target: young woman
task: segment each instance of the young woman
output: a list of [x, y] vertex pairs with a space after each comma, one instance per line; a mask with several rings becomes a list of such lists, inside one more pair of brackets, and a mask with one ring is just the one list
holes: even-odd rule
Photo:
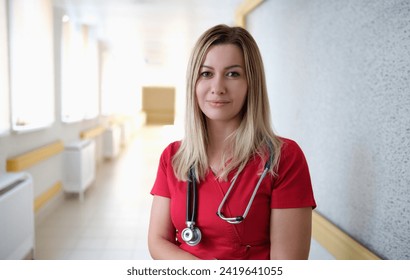
[[271, 129], [270, 112], [263, 65], [258, 46], [250, 34], [244, 28], [219, 25], [206, 31], [198, 40], [191, 56], [188, 68], [186, 122], [184, 139], [170, 144], [163, 152], [160, 161], [156, 180], [151, 192], [153, 199], [149, 229], [148, 245], [152, 258], [157, 259], [308, 259], [310, 245], [312, 208], [316, 207], [306, 160], [299, 146], [292, 140], [276, 136]]

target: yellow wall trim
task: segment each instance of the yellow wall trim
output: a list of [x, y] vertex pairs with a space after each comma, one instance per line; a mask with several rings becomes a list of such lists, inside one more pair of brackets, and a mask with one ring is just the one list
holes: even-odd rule
[[80, 132], [80, 138], [83, 139], [91, 139], [96, 137], [103, 133], [105, 131], [105, 127], [104, 127], [100, 125], [93, 128]]
[[312, 224], [312, 237], [332, 254], [336, 259], [343, 260], [380, 260], [380, 258], [348, 235], [333, 224], [325, 218], [315, 211], [313, 211]]
[[244, 0], [239, 6], [235, 14], [235, 21], [236, 25], [245, 28], [246, 26], [246, 16], [264, 1], [265, 0]]
[[62, 188], [62, 184], [61, 182], [57, 182], [50, 188], [37, 197], [34, 201], [34, 211], [36, 212], [41, 208], [58, 193], [59, 193]]
[[59, 153], [64, 150], [64, 146], [62, 141], [59, 140], [52, 143], [42, 147], [35, 149], [31, 151], [12, 158], [7, 159], [7, 165], [6, 169], [10, 172], [16, 172], [21, 171], [25, 169]]

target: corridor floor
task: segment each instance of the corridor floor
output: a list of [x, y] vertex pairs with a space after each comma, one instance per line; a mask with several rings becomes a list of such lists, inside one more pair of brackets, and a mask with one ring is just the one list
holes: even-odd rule
[[96, 180], [85, 193], [84, 200], [80, 201], [77, 195], [64, 195], [56, 206], [36, 223], [35, 239], [36, 239], [34, 259], [76, 260], [97, 259], [150, 259], [147, 244], [147, 234], [150, 208], [152, 198], [149, 193], [155, 178], [159, 157], [163, 149], [169, 142], [180, 138], [177, 130], [170, 126], [143, 127], [137, 134], [135, 138], [121, 153], [116, 159], [102, 162], [97, 169]]

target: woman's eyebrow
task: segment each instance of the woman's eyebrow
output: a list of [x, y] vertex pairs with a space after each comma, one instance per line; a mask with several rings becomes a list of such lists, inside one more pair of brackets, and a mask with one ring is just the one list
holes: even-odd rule
[[227, 67], [225, 67], [225, 69], [238, 68], [243, 68], [241, 65], [237, 64], [236, 65], [232, 65]]
[[[241, 65], [237, 64], [229, 66], [228, 66], [223, 69], [227, 70], [233, 68], [243, 68]], [[212, 66], [202, 65], [201, 64], [201, 68], [205, 68], [214, 69]]]

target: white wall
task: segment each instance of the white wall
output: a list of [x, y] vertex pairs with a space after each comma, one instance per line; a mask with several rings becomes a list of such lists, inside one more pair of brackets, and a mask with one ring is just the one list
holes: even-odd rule
[[264, 57], [274, 125], [279, 134], [297, 140], [305, 152], [309, 163], [319, 212], [382, 258], [391, 259], [410, 259], [410, 54], [410, 0], [341, 1], [335, 0], [324, 1], [316, 0], [267, 0], [248, 17], [248, 28], [255, 37]]

